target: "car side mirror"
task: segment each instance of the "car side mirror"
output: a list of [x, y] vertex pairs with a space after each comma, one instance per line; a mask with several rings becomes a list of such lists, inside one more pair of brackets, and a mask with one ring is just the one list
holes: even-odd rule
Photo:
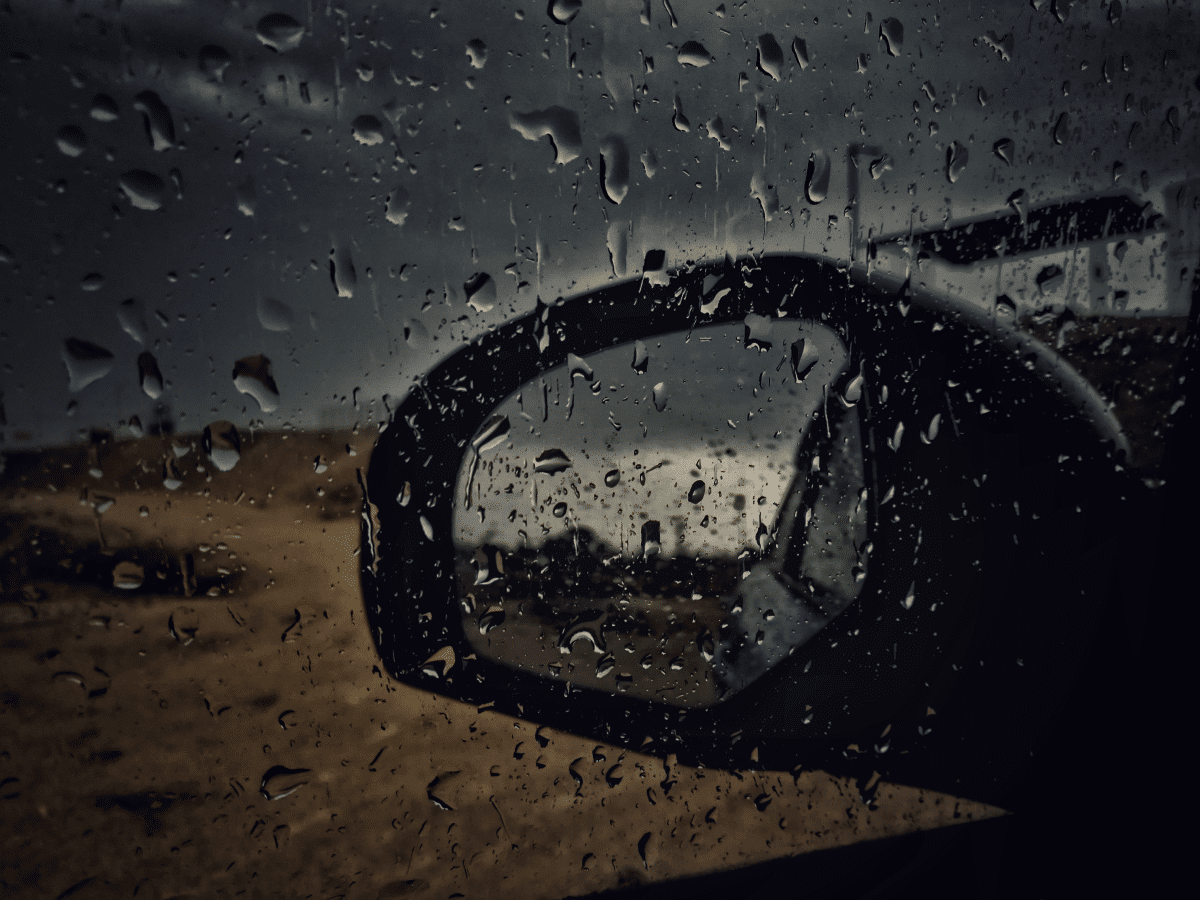
[[[413, 685], [590, 736], [711, 766], [871, 765], [891, 779], [988, 798], [1022, 755], [1012, 736], [1017, 696], [1030, 697], [1019, 731], [1031, 741], [1048, 715], [1046, 686], [1070, 674], [1073, 655], [1048, 648], [1087, 627], [1104, 587], [1105, 545], [1122, 513], [1121, 436], [1100, 399], [1047, 348], [1015, 330], [896, 286], [880, 288], [815, 259], [773, 257], [694, 268], [661, 285], [630, 281], [539, 309], [468, 344], [438, 365], [402, 402], [379, 437], [364, 483], [362, 583], [373, 639], [391, 675]], [[1023, 661], [1010, 698], [979, 695], [970, 666], [996, 652]], [[973, 735], [969, 767], [950, 733]]]

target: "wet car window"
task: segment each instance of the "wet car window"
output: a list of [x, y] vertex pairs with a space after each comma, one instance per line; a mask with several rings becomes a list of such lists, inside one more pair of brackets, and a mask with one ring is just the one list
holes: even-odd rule
[[13, 0], [0, 6], [0, 116], [7, 140], [0, 194], [0, 656], [0, 885], [14, 896], [639, 896], [806, 884], [816, 890], [900, 892], [976, 860], [1014, 890], [1043, 865], [1076, 866], [1085, 838], [1051, 850], [1054, 815], [1084, 833], [1107, 814], [1143, 821], [1141, 794], [1094, 787], [1109, 772], [1077, 748], [1106, 742], [1136, 773], [1145, 731], [1096, 738], [1097, 723], [1173, 697], [1138, 597], [1171, 597], [1174, 506], [1188, 502], [1200, 189], [1193, 113], [1200, 89], [1197, 12], [1186, 3], [1043, 0], [969, 4], [604, 0], [432, 3], [301, 0]]

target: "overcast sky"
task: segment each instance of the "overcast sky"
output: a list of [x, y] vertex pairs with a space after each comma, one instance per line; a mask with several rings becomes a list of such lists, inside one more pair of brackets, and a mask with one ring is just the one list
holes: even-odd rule
[[[888, 156], [877, 180], [862, 170], [857, 222], [862, 234], [921, 228], [1005, 209], [1012, 192], [1024, 189], [1029, 205], [1113, 188], [1114, 164], [1125, 164], [1120, 186], [1163, 208], [1162, 188], [1195, 176], [1196, 9], [1189, 4], [1126, 2], [1115, 24], [1099, 3], [1075, 4], [1064, 22], [1024, 1], [955, 4], [795, 3], [674, 3], [675, 23], [657, 0], [645, 25], [640, 0], [587, 0], [569, 25], [553, 22], [542, 3], [388, 4], [294, 0], [257, 3], [80, 0], [72, 4], [14, 0], [1, 28], [0, 116], [9, 128], [0, 220], [4, 439], [8, 447], [60, 442], [85, 428], [152, 416], [157, 403], [169, 404], [180, 430], [198, 430], [215, 418], [276, 427], [379, 421], [427, 368], [471, 337], [553, 298], [637, 275], [647, 249], [665, 249], [669, 266], [749, 252], [802, 251], [844, 260], [851, 251], [846, 151], [863, 144], [865, 163]], [[62, 356], [69, 338], [92, 342], [113, 354], [107, 375], [72, 393]], [[234, 362], [259, 353], [268, 357], [281, 398], [270, 413], [233, 384]], [[815, 205], [805, 198], [805, 177], [814, 150], [829, 155], [827, 196]], [[141, 301], [147, 326], [141, 344], [124, 330], [116, 314], [127, 299]], [[152, 353], [165, 383], [154, 401], [139, 385], [139, 353]], [[1133, 251], [1134, 280], [1166, 269], [1162, 251]], [[463, 285], [478, 271], [491, 274], [496, 292], [468, 304]], [[755, 65], [762, 35], [771, 34], [783, 57], [762, 70]], [[965, 167], [951, 184], [945, 164], [952, 141], [967, 151]], [[136, 171], [158, 177], [163, 189], [138, 193]], [[991, 150], [1005, 137], [1015, 142], [1009, 165]], [[291, 15], [299, 28], [267, 22], [267, 14]], [[802, 69], [791, 47], [803, 39], [809, 64]], [[607, 151], [608, 190], [601, 184], [601, 157]], [[541, 131], [558, 129], [558, 151]]]

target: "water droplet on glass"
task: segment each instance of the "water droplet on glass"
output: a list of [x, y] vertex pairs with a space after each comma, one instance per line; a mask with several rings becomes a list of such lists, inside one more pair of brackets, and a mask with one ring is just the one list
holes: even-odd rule
[[269, 768], [261, 778], [260, 791], [265, 798], [273, 801], [285, 798], [306, 784], [307, 780], [300, 777], [312, 770], [305, 768], [294, 769], [278, 765]]
[[881, 157], [872, 161], [869, 167], [870, 174], [873, 180], [878, 180], [887, 172], [892, 171], [893, 165], [889, 156], [885, 154]]
[[628, 193], [630, 176], [629, 161], [629, 151], [624, 139], [616, 135], [609, 135], [601, 145], [601, 182], [604, 195], [611, 203], [620, 204]]
[[982, 38], [983, 43], [988, 47], [1000, 54], [1003, 61], [1010, 61], [1014, 48], [1014, 38], [1012, 32], [1001, 37], [994, 31], [989, 30]]
[[641, 154], [640, 159], [643, 165], [647, 178], [653, 178], [657, 171], [658, 162], [656, 155], [652, 149], [648, 149]]
[[281, 301], [267, 297], [261, 297], [257, 304], [257, 315], [261, 326], [268, 331], [281, 332], [290, 330], [293, 323], [293, 313], [289, 306]]
[[90, 342], [72, 338], [65, 340], [62, 357], [69, 373], [69, 390], [74, 393], [79, 391], [108, 374], [113, 364], [113, 354], [105, 348]]
[[1009, 196], [1008, 203], [1018, 215], [1022, 224], [1026, 224], [1028, 212], [1026, 206], [1026, 192], [1022, 189], [1018, 189]]
[[573, 384], [576, 378], [582, 378], [590, 384], [595, 381], [595, 376], [592, 367], [581, 357], [573, 353], [568, 353], [567, 363], [571, 381]]
[[497, 296], [497, 288], [496, 283], [487, 272], [476, 273], [463, 285], [468, 304], [478, 312], [487, 312], [494, 307]]
[[510, 126], [528, 140], [537, 141], [544, 137], [549, 137], [556, 151], [556, 162], [563, 165], [570, 162], [582, 154], [582, 139], [578, 114], [560, 106], [553, 106], [544, 110], [525, 113], [510, 113]]
[[85, 151], [87, 146], [87, 138], [82, 129], [74, 125], [67, 125], [62, 127], [58, 133], [56, 141], [59, 151], [69, 157], [77, 157]]
[[144, 568], [133, 561], [127, 560], [117, 563], [113, 571], [113, 587], [124, 590], [136, 590], [142, 586], [144, 579]]
[[356, 117], [351, 124], [353, 138], [362, 145], [372, 146], [380, 144], [384, 141], [383, 124], [376, 116], [369, 114], [364, 114]]
[[795, 37], [792, 42], [791, 46], [793, 54], [798, 64], [802, 70], [807, 69], [810, 63], [806, 42], [801, 37]]
[[1058, 290], [1065, 282], [1065, 272], [1059, 265], [1051, 265], [1043, 268], [1036, 277], [1036, 282], [1042, 297]]
[[921, 438], [924, 443], [929, 444], [936, 438], [939, 432], [940, 424], [940, 413], [933, 416], [927, 429], [922, 433]]
[[645, 374], [648, 368], [649, 356], [648, 349], [643, 341], [639, 340], [635, 342], [634, 353], [634, 357], [632, 363], [632, 368], [639, 374]]
[[626, 226], [617, 221], [611, 221], [608, 226], [606, 236], [606, 242], [614, 275], [618, 277], [624, 277], [627, 272], [628, 230]]
[[331, 281], [339, 298], [352, 298], [357, 284], [357, 276], [350, 249], [347, 245], [331, 251], [330, 260], [330, 273]]
[[1015, 152], [1015, 142], [1009, 138], [1004, 138], [997, 141], [993, 146], [993, 151], [996, 156], [1008, 165], [1012, 164]]
[[1069, 113], [1063, 112], [1058, 118], [1053, 130], [1052, 137], [1055, 144], [1060, 145], [1064, 143], [1068, 136], [1069, 124]]
[[808, 202], [815, 205], [823, 201], [827, 197], [830, 172], [830, 157], [824, 150], [814, 150], [810, 156], [805, 184], [805, 192]]
[[595, 673], [597, 678], [603, 678], [610, 674], [615, 666], [615, 657], [610, 653], [603, 656], [597, 661]]
[[767, 33], [759, 36], [757, 46], [757, 55], [756, 64], [759, 70], [777, 82], [782, 80], [782, 71], [784, 59], [782, 48], [772, 34]]
[[201, 448], [220, 472], [230, 471], [240, 459], [240, 436], [235, 426], [230, 422], [221, 420], [206, 426], [202, 435]]
[[478, 621], [479, 634], [486, 634], [504, 623], [506, 616], [504, 609], [500, 606], [496, 606], [485, 611]]
[[236, 188], [235, 197], [237, 209], [244, 215], [252, 218], [255, 214], [257, 203], [257, 195], [254, 180], [251, 176], [247, 176]]
[[151, 211], [159, 209], [164, 204], [166, 192], [165, 184], [159, 176], [143, 170], [131, 170], [122, 174], [118, 181], [119, 186], [134, 207], [139, 209]]
[[119, 109], [117, 103], [111, 96], [102, 93], [94, 96], [89, 114], [92, 119], [103, 122], [110, 122], [116, 120], [119, 115]]
[[470, 64], [474, 69], [482, 69], [486, 63], [488, 51], [486, 45], [482, 40], [476, 38], [469, 41], [466, 45], [466, 54], [469, 58]]
[[660, 523], [655, 520], [649, 520], [641, 525], [641, 538], [642, 556], [647, 559], [659, 554], [661, 550], [660, 531]]
[[946, 177], [950, 183], [955, 183], [961, 175], [967, 165], [969, 155], [966, 147], [954, 141], [947, 150], [946, 163]]
[[1119, 241], [1113, 249], [1114, 256], [1119, 264], [1122, 264], [1128, 249], [1128, 245], [1126, 241]]
[[534, 468], [535, 472], [546, 474], [557, 474], [571, 467], [571, 461], [561, 449], [547, 449], [536, 458]]
[[412, 492], [412, 487], [411, 482], [406, 482], [397, 496], [397, 503], [402, 507], [406, 507], [411, 502]]
[[89, 273], [80, 280], [80, 289], [86, 292], [93, 292], [98, 291], [104, 286], [105, 282], [104, 276], [99, 273]]
[[764, 217], [764, 221], [770, 222], [778, 212], [780, 206], [777, 192], [773, 185], [768, 184], [764, 173], [760, 170], [752, 176], [750, 190], [751, 196], [758, 200]]
[[507, 415], [497, 414], [489, 418], [471, 444], [477, 453], [481, 455], [498, 447], [507, 439], [510, 428], [510, 421]]
[[621, 478], [619, 469], [612, 469], [607, 472], [604, 477], [605, 485], [610, 488], [616, 487]]
[[266, 356], [259, 354], [237, 360], [232, 375], [236, 390], [254, 397], [263, 412], [273, 412], [278, 406], [280, 397], [277, 385], [271, 373], [271, 362]]
[[911, 609], [915, 598], [915, 581], [910, 584], [910, 586], [902, 603], [903, 608], [907, 609]]
[[678, 62], [683, 66], [702, 67], [707, 65], [713, 60], [705, 47], [697, 41], [689, 40], [679, 48], [677, 56]]
[[688, 501], [693, 504], [698, 504], [704, 499], [706, 488], [704, 480], [696, 480], [691, 486], [687, 495]]
[[665, 383], [660, 382], [653, 386], [652, 396], [654, 405], [657, 411], [661, 412], [665, 411], [668, 401], [668, 395]]
[[861, 398], [864, 381], [864, 375], [858, 374], [849, 382], [841, 397], [843, 404], [848, 407], [855, 405]]
[[432, 677], [443, 677], [452, 669], [456, 662], [456, 655], [452, 646], [447, 645], [434, 652], [422, 665], [422, 671]]
[[565, 502], [560, 501], [554, 505], [552, 512], [553, 516], [557, 518], [561, 518], [565, 517], [568, 508]]
[[674, 101], [672, 122], [676, 130], [685, 133], [690, 131], [690, 123], [683, 111], [681, 98], [676, 94]]
[[147, 331], [143, 305], [140, 300], [131, 298], [122, 302], [117, 311], [118, 322], [127, 335], [139, 344], [144, 345], [147, 339]]
[[578, 15], [582, 7], [582, 0], [551, 0], [547, 11], [550, 18], [558, 24], [566, 25]]
[[154, 151], [162, 151], [173, 147], [175, 142], [175, 134], [172, 116], [169, 109], [161, 99], [158, 94], [152, 91], [145, 91], [136, 95], [133, 106], [135, 110], [142, 113], [145, 132]]
[[222, 47], [212, 44], [201, 47], [198, 56], [199, 69], [207, 76], [221, 84], [224, 80], [225, 71], [232, 61], [231, 55]]
[[432, 541], [434, 540], [434, 531], [432, 525], [424, 515], [419, 517], [419, 522], [423, 532], [427, 540]]
[[293, 49], [299, 45], [304, 33], [304, 27], [290, 16], [283, 13], [273, 13], [265, 16], [258, 21], [256, 31], [257, 36], [261, 43], [273, 50], [280, 53]]
[[892, 436], [888, 440], [888, 445], [892, 450], [897, 452], [900, 448], [904, 432], [904, 425], [902, 421], [897, 423], [896, 427]]
[[176, 490], [183, 484], [181, 472], [175, 459], [170, 456], [166, 456], [163, 462], [163, 479], [164, 487], [169, 490]]
[[155, 358], [151, 353], [144, 351], [138, 357], [139, 383], [144, 393], [152, 399], [156, 399], [163, 393], [164, 387], [162, 375]]
[[387, 197], [385, 211], [385, 216], [388, 222], [400, 226], [404, 225], [411, 205], [410, 193], [403, 186], [396, 186]]
[[880, 36], [885, 42], [889, 54], [894, 57], [898, 57], [901, 53], [904, 40], [904, 26], [897, 18], [887, 18], [882, 21], [880, 28]]

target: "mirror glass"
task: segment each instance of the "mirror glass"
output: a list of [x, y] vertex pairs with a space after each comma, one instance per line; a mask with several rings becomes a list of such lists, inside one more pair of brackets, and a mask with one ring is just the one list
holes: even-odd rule
[[858, 412], [863, 380], [847, 372], [848, 352], [834, 331], [814, 322], [750, 315], [745, 321], [675, 333], [619, 346], [552, 368], [505, 399], [477, 433], [461, 464], [455, 493], [454, 536], [463, 627], [478, 655], [549, 678], [684, 707], [706, 707], [732, 695], [785, 658], [856, 598], [866, 571], [866, 493]]

